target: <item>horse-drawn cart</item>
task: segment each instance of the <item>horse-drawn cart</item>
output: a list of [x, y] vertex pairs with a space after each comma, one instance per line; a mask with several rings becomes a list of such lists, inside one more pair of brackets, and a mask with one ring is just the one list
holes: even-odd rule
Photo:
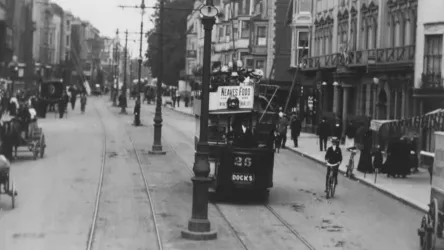
[[44, 156], [46, 145], [45, 136], [42, 129], [37, 125], [37, 121], [33, 120], [28, 123], [25, 123], [18, 118], [15, 117], [9, 120], [2, 120], [5, 129], [5, 137], [4, 139], [8, 141], [10, 145], [14, 150], [14, 157], [17, 158], [18, 147], [27, 147], [30, 153], [32, 153], [35, 160], [40, 156], [42, 159]]
[[435, 154], [433, 167], [433, 171], [431, 193], [431, 200], [429, 206], [429, 210], [423, 217], [421, 221], [421, 226], [418, 230], [418, 234], [420, 238], [420, 245], [422, 250], [444, 250], [444, 146], [444, 132], [435, 132]]
[[0, 195], [3, 194], [7, 195], [11, 197], [11, 207], [15, 209], [15, 196], [17, 196], [17, 192], [15, 188], [15, 186], [10, 174], [10, 163], [4, 156], [0, 156]]

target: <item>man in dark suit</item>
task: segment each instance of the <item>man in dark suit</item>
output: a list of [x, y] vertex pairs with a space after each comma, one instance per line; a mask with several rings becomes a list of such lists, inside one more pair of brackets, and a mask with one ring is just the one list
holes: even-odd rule
[[330, 171], [334, 171], [333, 175], [335, 179], [335, 183], [337, 184], [337, 178], [339, 167], [342, 162], [343, 159], [341, 150], [339, 146], [339, 139], [335, 137], [333, 138], [332, 139], [332, 143], [333, 145], [328, 148], [325, 156], [325, 160], [327, 164], [326, 185], [326, 190], [327, 192], [328, 178], [330, 174]]
[[298, 138], [300, 135], [301, 130], [302, 126], [301, 121], [297, 115], [295, 114], [293, 114], [290, 124], [291, 132], [291, 136], [294, 142], [294, 147], [298, 147]]
[[327, 148], [327, 140], [329, 135], [330, 137], [330, 126], [327, 122], [325, 117], [324, 117], [319, 125], [318, 129], [319, 143], [320, 147], [320, 151], [325, 151]]

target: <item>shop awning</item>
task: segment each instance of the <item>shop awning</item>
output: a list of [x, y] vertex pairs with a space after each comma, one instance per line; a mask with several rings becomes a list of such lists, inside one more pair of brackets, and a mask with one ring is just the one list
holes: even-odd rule
[[392, 122], [397, 121], [395, 120], [372, 120], [370, 125], [370, 129], [374, 131], [379, 131], [382, 126], [382, 125]]
[[399, 120], [372, 120], [370, 126], [371, 130], [378, 131], [382, 128], [387, 126], [390, 127], [406, 127], [419, 129], [420, 128], [431, 128], [435, 130], [440, 130], [444, 129], [444, 109], [438, 109], [421, 116], [417, 116]]

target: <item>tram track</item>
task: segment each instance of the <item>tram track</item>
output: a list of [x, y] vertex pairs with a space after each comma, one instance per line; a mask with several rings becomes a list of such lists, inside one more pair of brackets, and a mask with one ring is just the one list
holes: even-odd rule
[[[295, 229], [277, 212], [268, 204], [262, 204], [261, 207], [266, 209], [272, 217], [276, 219], [297, 239], [305, 246], [307, 250], [316, 250], [316, 248], [312, 245]], [[247, 250], [249, 249], [245, 241], [241, 237], [234, 226], [227, 217], [222, 210], [220, 205], [214, 202], [210, 203], [215, 207], [218, 212], [227, 223], [239, 242], [243, 249]], [[189, 138], [189, 136], [183, 132], [178, 130], [174, 127], [164, 121], [163, 125], [167, 125], [174, 131], [178, 133], [185, 138]], [[184, 162], [184, 166], [187, 170], [191, 177], [195, 175], [189, 165]], [[173, 149], [172, 151], [181, 159], [182, 159]]]
[[[94, 108], [101, 122], [104, 135], [103, 136], [103, 146], [101, 164], [99, 179], [95, 200], [95, 204], [94, 209], [93, 216], [87, 240], [86, 250], [93, 250], [95, 237], [97, 228], [97, 222], [100, 209], [100, 203], [102, 194], [102, 190], [104, 182], [105, 168], [106, 164], [107, 152], [107, 134], [106, 127], [103, 120], [103, 117], [96, 106], [94, 104]], [[136, 148], [128, 130], [125, 125], [125, 132], [131, 144], [131, 149], [134, 153], [140, 174], [141, 175], [144, 187], [144, 191], [147, 197], [149, 203], [156, 240], [157, 245], [159, 250], [163, 250], [163, 247], [158, 227], [154, 205], [152, 197], [149, 188], [146, 176], [142, 167], [141, 160], [138, 152]]]

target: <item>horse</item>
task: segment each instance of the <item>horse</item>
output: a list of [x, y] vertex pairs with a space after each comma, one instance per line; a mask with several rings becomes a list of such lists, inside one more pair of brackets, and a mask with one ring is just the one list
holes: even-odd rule
[[[0, 154], [4, 155], [9, 161], [11, 161], [17, 158], [17, 149], [21, 141], [21, 134], [20, 136], [21, 127], [18, 120], [17, 121], [15, 118], [9, 121], [4, 121], [0, 122]], [[15, 153], [14, 151], [15, 148]]]

